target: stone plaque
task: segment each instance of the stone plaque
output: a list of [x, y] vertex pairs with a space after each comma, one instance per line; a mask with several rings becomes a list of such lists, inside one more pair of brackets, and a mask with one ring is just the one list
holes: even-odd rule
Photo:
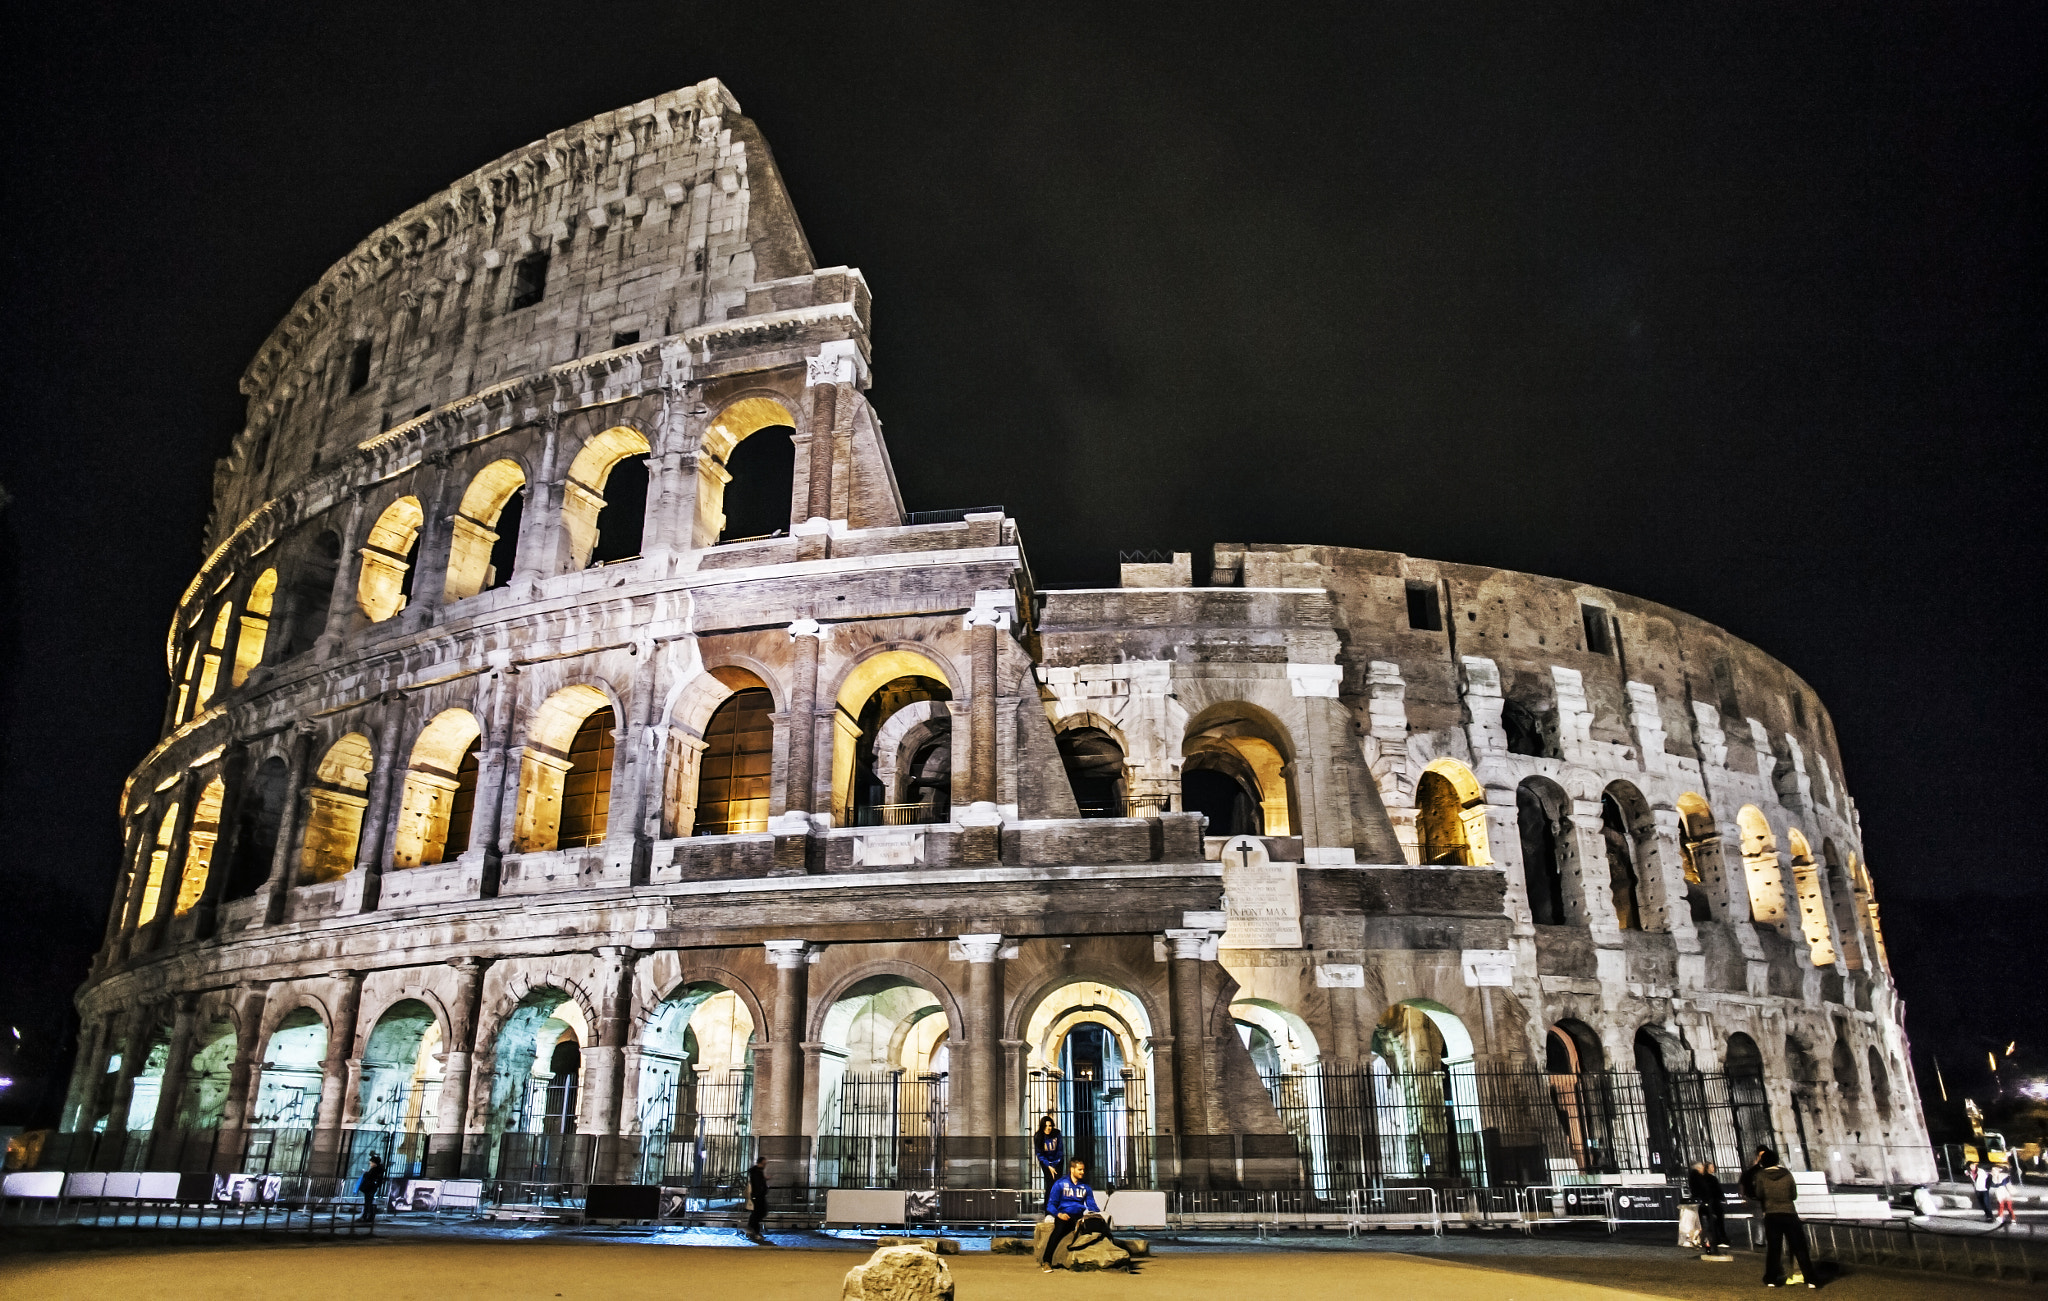
[[1241, 949], [1298, 948], [1303, 945], [1296, 865], [1271, 863], [1261, 838], [1240, 835], [1226, 842], [1220, 853], [1228, 927], [1219, 942], [1220, 947]]
[[1364, 988], [1364, 967], [1359, 964], [1318, 964], [1315, 968], [1315, 983], [1319, 988]]
[[1506, 950], [1477, 950], [1467, 949], [1462, 951], [1462, 966], [1465, 984], [1469, 987], [1511, 987], [1513, 975], [1513, 953]]
[[869, 867], [910, 866], [921, 864], [924, 860], [924, 834], [920, 832], [900, 831], [882, 831], [855, 836], [853, 859], [856, 864]]

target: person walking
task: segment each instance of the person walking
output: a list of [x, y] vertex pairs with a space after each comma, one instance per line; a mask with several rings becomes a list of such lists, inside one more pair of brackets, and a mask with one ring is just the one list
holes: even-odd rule
[[765, 1167], [765, 1156], [757, 1154], [747, 1172], [748, 1187], [747, 1204], [749, 1213], [746, 1236], [757, 1245], [771, 1245], [764, 1236], [763, 1228], [768, 1208], [769, 1187]]
[[1996, 1216], [1990, 1191], [1990, 1177], [1987, 1166], [1973, 1159], [1966, 1168], [1977, 1202], [1987, 1221], [1996, 1221]]
[[[1776, 1152], [1766, 1148], [1759, 1156], [1759, 1168], [1755, 1170], [1751, 1185], [1755, 1190], [1754, 1197], [1763, 1216], [1766, 1244], [1766, 1258], [1763, 1282], [1768, 1287], [1804, 1285], [1812, 1289], [1819, 1285], [1811, 1279], [1812, 1267], [1808, 1238], [1796, 1209], [1797, 1185], [1792, 1173], [1780, 1164]], [[1784, 1250], [1788, 1245], [1799, 1269], [1788, 1275], [1782, 1273]]]
[[1697, 1204], [1705, 1257], [1716, 1257], [1717, 1253], [1725, 1252], [1729, 1246], [1726, 1236], [1725, 1193], [1712, 1162], [1701, 1161], [1694, 1164], [1687, 1180], [1687, 1195]]
[[1098, 1211], [1092, 1190], [1084, 1183], [1085, 1165], [1077, 1159], [1068, 1163], [1068, 1175], [1054, 1182], [1049, 1197], [1049, 1209], [1054, 1217], [1052, 1228], [1048, 1234], [1041, 1258], [1042, 1273], [1050, 1273], [1054, 1269], [1053, 1261], [1058, 1245], [1074, 1231], [1084, 1213]]
[[359, 1179], [356, 1188], [363, 1198], [363, 1207], [358, 1219], [374, 1227], [374, 1222], [379, 1196], [386, 1182], [385, 1164], [381, 1155], [372, 1154], [369, 1164]]
[[1046, 1208], [1050, 1211], [1052, 1186], [1058, 1181], [1065, 1159], [1063, 1137], [1052, 1115], [1047, 1114], [1042, 1119], [1035, 1138], [1034, 1154], [1046, 1184]]
[[1994, 1212], [1994, 1222], [2002, 1222], [2004, 1227], [2010, 1230], [2014, 1222], [2013, 1176], [2009, 1166], [1995, 1164], [1988, 1175], [1987, 1193]]

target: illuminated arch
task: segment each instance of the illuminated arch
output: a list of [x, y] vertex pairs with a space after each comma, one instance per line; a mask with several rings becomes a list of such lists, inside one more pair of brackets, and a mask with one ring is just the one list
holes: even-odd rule
[[569, 567], [578, 571], [588, 566], [599, 537], [600, 516], [606, 504], [604, 489], [614, 467], [627, 458], [648, 455], [651, 444], [643, 433], [629, 426], [613, 426], [594, 435], [585, 442], [571, 464], [564, 488], [562, 519], [568, 535]]
[[300, 884], [314, 884], [339, 879], [353, 869], [360, 842], [369, 778], [375, 763], [371, 743], [365, 734], [351, 732], [338, 739], [323, 756], [306, 791], [306, 821], [299, 875]]
[[383, 622], [400, 612], [408, 603], [412, 580], [412, 568], [424, 514], [418, 498], [403, 495], [385, 508], [371, 528], [360, 552], [362, 559], [358, 588], [358, 606], [372, 622]]
[[231, 687], [239, 687], [244, 684], [250, 672], [262, 662], [278, 578], [276, 568], [270, 568], [263, 571], [252, 585], [245, 604], [230, 682]]
[[527, 478], [519, 462], [506, 458], [489, 463], [470, 481], [452, 523], [451, 547], [445, 581], [444, 600], [461, 600], [505, 582], [510, 574], [495, 571], [491, 560], [501, 538], [497, 528], [509, 502], [526, 487]]
[[[1287, 837], [1301, 828], [1295, 805], [1291, 766], [1293, 751], [1291, 737], [1282, 723], [1267, 711], [1244, 701], [1225, 701], [1210, 706], [1186, 722], [1182, 742], [1184, 799], [1188, 772], [1216, 772], [1226, 783], [1210, 781], [1197, 786], [1197, 793], [1219, 803], [1211, 813], [1211, 834], [1258, 834]], [[1256, 804], [1257, 828], [1243, 825], [1248, 820], [1242, 812], [1228, 813], [1229, 785], [1234, 785]], [[1228, 819], [1217, 826], [1219, 812]]]
[[476, 753], [482, 730], [470, 710], [458, 708], [440, 712], [423, 728], [413, 748], [405, 778], [394, 842], [393, 866], [401, 869], [440, 863], [468, 847], [477, 776]]
[[1416, 785], [1418, 835], [1423, 865], [1491, 866], [1493, 862], [1487, 840], [1485, 791], [1469, 768], [1454, 759], [1438, 758], [1426, 766]]
[[724, 502], [726, 486], [733, 478], [727, 464], [737, 446], [757, 431], [773, 427], [796, 428], [797, 422], [787, 406], [777, 397], [749, 396], [736, 399], [720, 410], [704, 430], [701, 453], [696, 459], [698, 478], [696, 517], [693, 523], [693, 544], [700, 548], [718, 544], [726, 525]]
[[[554, 692], [536, 711], [528, 729], [515, 814], [515, 850], [526, 852], [555, 849], [562, 842], [566, 802], [591, 798], [597, 840], [608, 824], [609, 784], [612, 753], [610, 734], [618, 718], [609, 695], [595, 686], [581, 682]], [[586, 814], [577, 806], [567, 810], [575, 838], [592, 844], [590, 828], [581, 824]], [[592, 790], [572, 789], [572, 778], [592, 778]], [[592, 733], [604, 733], [596, 747], [591, 746]], [[595, 807], [600, 796], [603, 809]]]
[[178, 893], [174, 905], [174, 915], [183, 916], [192, 910], [204, 895], [210, 871], [210, 865], [220, 833], [220, 820], [225, 788], [222, 778], [216, 776], [202, 788], [187, 835], [186, 850]]
[[1786, 901], [1776, 839], [1761, 811], [1752, 805], [1745, 805], [1738, 811], [1737, 824], [1741, 839], [1740, 851], [1745, 867], [1745, 879], [1753, 920], [1782, 928], [1786, 925]]
[[138, 929], [147, 926], [157, 914], [171, 850], [175, 840], [176, 828], [181, 806], [175, 801], [166, 806], [157, 827], [137, 923]]
[[[881, 649], [858, 660], [842, 679], [835, 697], [832, 770], [832, 809], [835, 825], [845, 825], [850, 821], [855, 802], [854, 781], [856, 753], [860, 738], [857, 723], [868, 701], [879, 688], [902, 677], [930, 678], [945, 687], [950, 695], [956, 689], [954, 680], [934, 657], [920, 650], [893, 647]], [[805, 738], [793, 737], [792, 744], [802, 744]]]
[[1795, 896], [1798, 902], [1800, 927], [1808, 946], [1812, 964], [1817, 967], [1833, 965], [1836, 957], [1827, 914], [1826, 899], [1820, 875], [1820, 869], [1802, 832], [1796, 828], [1788, 828], [1787, 839]]

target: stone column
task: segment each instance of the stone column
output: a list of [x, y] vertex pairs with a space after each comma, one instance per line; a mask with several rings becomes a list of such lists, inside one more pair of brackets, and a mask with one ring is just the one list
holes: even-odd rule
[[380, 697], [380, 718], [374, 750], [375, 767], [370, 776], [368, 799], [364, 814], [355, 865], [344, 888], [342, 911], [349, 914], [376, 910], [382, 871], [389, 857], [388, 848], [396, 813], [394, 792], [398, 782], [400, 741], [405, 722], [404, 693], [392, 690]]
[[534, 473], [527, 483], [511, 583], [526, 589], [541, 578], [557, 572], [562, 526], [558, 509], [563, 496], [555, 464], [560, 420], [551, 410], [544, 419], [541, 453], [534, 466]]
[[82, 1021], [71, 1075], [58, 1125], [58, 1132], [71, 1133], [90, 1129], [94, 1117], [86, 1115], [92, 1101], [95, 1087], [104, 1073], [103, 1061], [108, 1037], [108, 1028], [105, 1018]]
[[[814, 366], [809, 384], [812, 400], [810, 427], [803, 439], [807, 444], [806, 496], [802, 514], [792, 519], [792, 526], [813, 521], [826, 521], [831, 518], [832, 476], [839, 393], [839, 384], [831, 381], [819, 383]], [[837, 366], [831, 371], [836, 380]]]
[[148, 834], [152, 810], [146, 808], [142, 814], [136, 816], [134, 848], [129, 860], [127, 888], [116, 913], [117, 921], [107, 957], [107, 966], [111, 967], [126, 958], [131, 951], [143, 895], [146, 889], [149, 861], [153, 848], [153, 838]]
[[605, 1180], [619, 1177], [628, 1163], [619, 1158], [622, 1145], [618, 1139], [624, 1080], [623, 1065], [624, 1050], [631, 1033], [634, 973], [638, 954], [630, 948], [608, 946], [597, 950], [605, 965], [598, 1015], [600, 1023], [593, 1028], [595, 1043], [585, 1054], [585, 1116], [588, 1126], [582, 1130], [592, 1135], [601, 1150], [595, 1168]]
[[174, 1021], [152, 1126], [150, 1164], [153, 1169], [180, 1168], [178, 1159], [182, 1136], [179, 1117], [190, 1066], [198, 994], [188, 992], [175, 996]]
[[315, 1126], [309, 1173], [315, 1179], [340, 1176], [341, 1124], [350, 1084], [360, 1066], [354, 1059], [356, 1022], [360, 1008], [362, 971], [336, 971], [332, 977], [338, 987], [334, 1002]]
[[997, 631], [1009, 629], [1014, 595], [1009, 589], [978, 590], [963, 623], [970, 636], [969, 764], [968, 803], [995, 803], [998, 793], [996, 720], [998, 647]]
[[767, 1172], [771, 1184], [783, 1188], [808, 1185], [808, 1162], [804, 1139], [803, 1106], [807, 1073], [804, 1067], [804, 1031], [807, 1018], [808, 974], [812, 951], [807, 941], [793, 939], [764, 942], [769, 960], [776, 967], [777, 984], [771, 1034], [771, 1069], [767, 1110], [758, 1132], [761, 1153], [768, 1158]]
[[803, 618], [789, 625], [788, 632], [795, 652], [787, 714], [788, 752], [785, 787], [785, 814], [816, 812], [816, 729], [815, 722], [819, 664], [823, 629], [815, 619]]
[[142, 953], [152, 952], [162, 946], [173, 916], [180, 891], [185, 863], [189, 855], [191, 829], [200, 786], [197, 772], [188, 769], [181, 777], [176, 788], [177, 815], [152, 918], [145, 926], [136, 949]]
[[110, 1104], [106, 1133], [124, 1138], [129, 1131], [129, 1115], [135, 1080], [145, 1062], [154, 1028], [153, 1010], [145, 1006], [132, 1007], [123, 1043], [121, 1067], [116, 1077], [115, 1089]]
[[449, 1009], [451, 1020], [443, 1058], [443, 1080], [436, 1110], [435, 1166], [428, 1177], [456, 1177], [468, 1118], [474, 1047], [479, 1023], [484, 980], [489, 961], [467, 956], [448, 963], [456, 972], [456, 988]]
[[1169, 977], [1174, 1044], [1173, 1057], [1178, 1130], [1184, 1140], [1190, 1135], [1208, 1132], [1204, 1102], [1203, 961], [1214, 934], [1205, 928], [1171, 929], [1165, 933], [1170, 947]]
[[620, 884], [646, 884], [650, 872], [652, 842], [647, 817], [650, 798], [658, 798], [660, 765], [663, 755], [659, 745], [662, 733], [656, 722], [661, 701], [658, 653], [650, 640], [635, 647], [637, 663], [631, 696], [625, 703], [629, 717], [620, 719], [615, 742], [627, 760], [621, 790], [615, 788], [607, 830], [607, 872], [617, 857], [616, 846], [627, 846], [626, 878]]
[[968, 964], [963, 1055], [954, 1057], [954, 1069], [966, 1064], [965, 1114], [961, 1132], [974, 1139], [999, 1135], [1002, 1083], [1000, 1046], [1002, 983], [998, 957], [1004, 938], [999, 934], [972, 934], [959, 936], [959, 943]]
[[214, 1151], [216, 1173], [230, 1172], [239, 1168], [244, 1144], [243, 1138], [254, 1103], [255, 1090], [260, 1081], [260, 1065], [257, 1054], [262, 1045], [261, 1030], [267, 996], [268, 981], [250, 982], [238, 991], [237, 1044], [230, 1070], [230, 1080]]
[[346, 635], [352, 623], [360, 587], [362, 563], [360, 553], [366, 531], [364, 521], [366, 488], [359, 487], [351, 491], [349, 508], [342, 534], [334, 586], [330, 594], [326, 619], [321, 633], [314, 643], [311, 658], [323, 662]]
[[312, 724], [303, 722], [297, 725], [288, 752], [284, 807], [266, 888], [265, 925], [277, 925], [285, 919], [289, 893], [296, 876], [295, 856], [305, 817], [305, 788], [316, 730]]

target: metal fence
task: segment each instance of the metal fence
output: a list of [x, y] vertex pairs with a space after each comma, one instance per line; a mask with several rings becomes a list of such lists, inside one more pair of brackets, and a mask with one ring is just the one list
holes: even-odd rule
[[1100, 1187], [1157, 1187], [1157, 1149], [1154, 1143], [1149, 1085], [1143, 1071], [1127, 1067], [1098, 1079], [1033, 1071], [1029, 1079], [1029, 1117], [1053, 1116], [1062, 1134], [1066, 1158], [1084, 1160], [1090, 1181]]
[[641, 1103], [639, 1182], [686, 1188], [725, 1188], [741, 1179], [754, 1154], [751, 1132], [754, 1081], [752, 1070], [734, 1069], [716, 1077], [695, 1075], [664, 1080], [664, 1087]]
[[901, 1070], [843, 1075], [832, 1098], [817, 1141], [814, 1185], [823, 1188], [935, 1189], [945, 1182], [944, 1142], [948, 1126], [948, 1077], [943, 1074], [913, 1076]]

